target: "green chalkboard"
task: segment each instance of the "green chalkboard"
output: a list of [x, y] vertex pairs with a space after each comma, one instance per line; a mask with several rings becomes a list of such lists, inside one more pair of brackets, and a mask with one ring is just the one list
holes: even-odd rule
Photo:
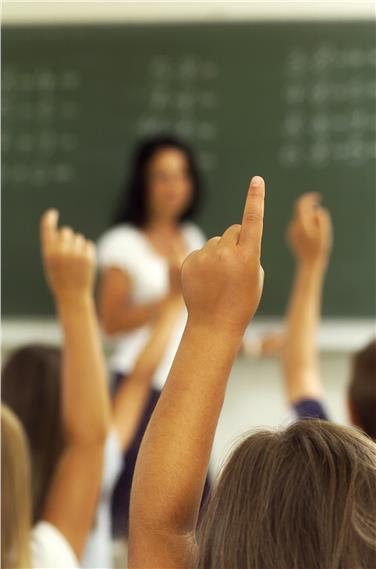
[[265, 292], [259, 314], [282, 315], [292, 277], [292, 262], [284, 244], [284, 232], [294, 199], [303, 191], [321, 191], [334, 217], [335, 243], [324, 299], [324, 312], [326, 316], [371, 317], [375, 314], [375, 47], [374, 22], [265, 23], [30, 27], [4, 27], [2, 37], [3, 56], [2, 75], [3, 102], [2, 243], [3, 311], [5, 315], [47, 315], [53, 310], [42, 276], [38, 245], [38, 219], [43, 210], [51, 205], [60, 208], [63, 220], [96, 239], [108, 225], [132, 148], [141, 135], [162, 131], [179, 133], [191, 142], [199, 157], [207, 187], [207, 200], [198, 220], [208, 235], [216, 234], [240, 218], [247, 181], [254, 173], [266, 177], [268, 190], [263, 257], [266, 275]]

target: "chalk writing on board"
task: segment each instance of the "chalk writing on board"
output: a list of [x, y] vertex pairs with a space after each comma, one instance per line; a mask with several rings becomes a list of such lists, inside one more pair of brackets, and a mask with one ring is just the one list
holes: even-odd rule
[[75, 150], [77, 147], [78, 143], [77, 136], [68, 132], [69, 133], [62, 133], [59, 138], [59, 145], [62, 151], [70, 152]]
[[145, 72], [144, 82], [148, 95], [144, 109], [137, 121], [136, 135], [148, 135], [163, 132], [174, 132], [194, 144], [198, 149], [202, 167], [208, 170], [214, 167], [215, 161], [214, 145], [218, 137], [217, 127], [213, 114], [219, 104], [217, 81], [220, 71], [217, 63], [192, 53], [177, 57], [162, 55], [155, 55], [151, 60]]
[[195, 125], [194, 124], [191, 120], [187, 120], [181, 119], [183, 120], [178, 120], [175, 124], [175, 128], [178, 134], [183, 137], [186, 138], [190, 138], [194, 136]]
[[79, 88], [80, 84], [80, 77], [78, 73], [74, 70], [66, 70], [60, 74], [58, 79], [59, 81], [59, 85], [61, 89], [69, 91], [73, 91]]
[[32, 72], [26, 69], [8, 66], [3, 79], [2, 88], [6, 103], [2, 109], [3, 129], [6, 134], [2, 137], [3, 151], [4, 178], [17, 186], [26, 182], [38, 187], [47, 183], [67, 184], [75, 179], [75, 169], [73, 165], [74, 151], [79, 145], [78, 136], [75, 131], [76, 119], [80, 112], [79, 101], [79, 92], [81, 79], [77, 71], [70, 69], [62, 69], [58, 71], [45, 67]]
[[198, 70], [198, 65], [196, 60], [194, 56], [187, 56], [182, 58], [178, 64], [178, 75], [181, 80], [189, 82], [197, 78]]
[[315, 49], [306, 49], [300, 46], [294, 46], [286, 56], [284, 69], [285, 83], [281, 94], [285, 107], [285, 113], [281, 120], [279, 160], [285, 168], [295, 168], [310, 165], [315, 168], [322, 168], [336, 162], [355, 167], [359, 167], [374, 159], [375, 135], [374, 106], [376, 98], [375, 66], [376, 54], [374, 49], [361, 49], [357, 47], [348, 47], [344, 49], [332, 43], [319, 44]]
[[23, 133], [18, 137], [17, 144], [18, 150], [22, 153], [27, 153], [32, 151], [33, 145], [33, 141], [32, 136], [28, 133]]

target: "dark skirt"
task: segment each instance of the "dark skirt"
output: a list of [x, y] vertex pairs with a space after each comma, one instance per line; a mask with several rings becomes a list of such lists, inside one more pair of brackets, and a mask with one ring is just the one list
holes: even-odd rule
[[[129, 509], [132, 480], [138, 453], [142, 440], [144, 434], [155, 407], [157, 403], [161, 392], [155, 389], [151, 389], [149, 399], [145, 407], [144, 412], [137, 431], [132, 443], [127, 451], [123, 456], [123, 468], [113, 492], [111, 510], [112, 508], [112, 531], [114, 539], [127, 537], [129, 528]], [[201, 512], [205, 504], [210, 489], [209, 476], [205, 483], [201, 507]], [[114, 382], [114, 394], [122, 381], [126, 381], [123, 374], [116, 374]]]

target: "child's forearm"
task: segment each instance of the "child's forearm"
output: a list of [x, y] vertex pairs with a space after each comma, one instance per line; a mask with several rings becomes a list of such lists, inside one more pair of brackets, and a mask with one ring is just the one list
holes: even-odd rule
[[133, 529], [142, 531], [143, 525], [157, 529], [163, 527], [173, 532], [186, 534], [194, 531], [209, 461], [212, 444], [218, 419], [222, 406], [229, 374], [241, 341], [241, 337], [236, 337], [222, 330], [201, 329], [188, 322], [182, 341], [161, 397], [150, 423], [142, 445], [142, 452], [136, 468], [132, 495], [131, 522]]
[[318, 263], [303, 263], [298, 265], [287, 315], [286, 328], [283, 355], [283, 367], [289, 401], [293, 402], [303, 398], [316, 397], [322, 397], [322, 387], [319, 366], [319, 356], [317, 346], [317, 336], [320, 317], [322, 292], [325, 270], [325, 265]]
[[43, 508], [42, 517], [57, 528], [65, 537], [78, 557], [81, 555], [93, 517], [98, 498], [103, 464], [103, 452], [109, 424], [109, 400], [107, 389], [106, 374], [92, 294], [95, 268], [95, 250], [94, 245], [68, 227], [58, 229], [58, 212], [50, 209], [41, 218], [41, 246], [47, 281], [54, 297], [64, 334], [64, 346], [62, 394], [63, 427], [65, 431], [65, 447], [54, 469]]
[[67, 442], [77, 444], [103, 442], [107, 435], [110, 413], [106, 370], [98, 328], [93, 298], [88, 294], [68, 298], [63, 298], [57, 301], [58, 310], [64, 334], [63, 395], [63, 413]]
[[166, 384], [145, 435], [139, 454], [132, 488], [129, 551], [129, 567], [134, 568], [167, 568], [181, 569], [195, 566], [195, 533], [197, 517], [216, 427], [224, 398], [227, 382], [233, 362], [239, 349], [244, 331], [257, 309], [263, 287], [263, 272], [260, 261], [265, 189], [262, 178], [254, 177], [249, 187], [241, 225], [234, 225], [227, 229], [222, 236], [211, 239], [202, 249], [191, 254], [182, 266], [182, 289], [189, 315], [187, 325]]

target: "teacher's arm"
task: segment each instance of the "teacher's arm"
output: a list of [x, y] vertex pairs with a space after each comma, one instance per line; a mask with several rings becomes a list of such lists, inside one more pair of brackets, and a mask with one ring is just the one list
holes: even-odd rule
[[152, 329], [149, 339], [141, 352], [129, 377], [122, 381], [113, 402], [113, 427], [116, 431], [118, 440], [122, 449], [127, 450], [136, 432], [144, 408], [147, 402], [151, 383], [154, 375], [165, 353], [168, 344], [183, 307], [182, 297], [171, 298]]
[[169, 299], [169, 294], [163, 299], [152, 303], [136, 304], [132, 301], [131, 295], [132, 285], [131, 279], [127, 272], [116, 267], [110, 267], [103, 271], [100, 289], [99, 288], [98, 303], [99, 315], [102, 327], [107, 334], [112, 335], [133, 330], [155, 321], [163, 311], [165, 306]]

